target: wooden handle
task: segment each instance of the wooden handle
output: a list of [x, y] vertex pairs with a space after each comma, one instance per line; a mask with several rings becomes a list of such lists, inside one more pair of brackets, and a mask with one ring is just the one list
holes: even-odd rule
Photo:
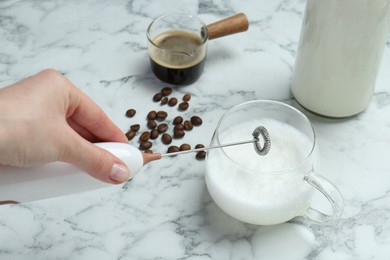
[[245, 14], [244, 13], [240, 13], [233, 16], [224, 19], [213, 23], [208, 25], [207, 27], [208, 31], [208, 37], [210, 40], [213, 39], [229, 35], [236, 33], [243, 32], [248, 30], [249, 24], [248, 20]]

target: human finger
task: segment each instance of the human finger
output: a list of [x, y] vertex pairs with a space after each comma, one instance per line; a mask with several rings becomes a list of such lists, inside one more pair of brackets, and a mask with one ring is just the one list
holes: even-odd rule
[[70, 113], [66, 116], [71, 119], [80, 126], [87, 130], [98, 138], [103, 141], [107, 141], [120, 142], [127, 143], [128, 141], [124, 133], [113, 123], [99, 106], [89, 97], [78, 89], [76, 87], [72, 86], [70, 95], [69, 112]]
[[116, 184], [123, 183], [131, 177], [130, 171], [127, 167], [124, 162], [109, 152], [87, 141], [71, 129], [69, 127], [69, 132], [67, 140], [62, 144], [63, 150], [60, 160], [75, 165], [93, 177], [104, 182]]
[[71, 118], [68, 118], [67, 121], [68, 125], [76, 132], [82, 137], [87, 140], [91, 142], [97, 142], [102, 141], [93, 134], [88, 130], [81, 126], [77, 123]]

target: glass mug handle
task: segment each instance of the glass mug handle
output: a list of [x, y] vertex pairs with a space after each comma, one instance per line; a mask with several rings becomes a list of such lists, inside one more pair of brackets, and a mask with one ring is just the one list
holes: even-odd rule
[[323, 194], [327, 199], [330, 203], [333, 211], [333, 215], [328, 215], [324, 213], [310, 207], [307, 210], [303, 215], [303, 217], [319, 225], [324, 225], [322, 226], [331, 225], [338, 220], [339, 220], [342, 214], [343, 208], [343, 199], [339, 191], [335, 185], [334, 185], [328, 180], [320, 175], [311, 174], [307, 174], [303, 179]]

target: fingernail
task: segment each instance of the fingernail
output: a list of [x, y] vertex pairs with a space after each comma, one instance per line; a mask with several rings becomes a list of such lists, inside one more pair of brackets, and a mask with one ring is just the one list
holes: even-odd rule
[[118, 164], [114, 164], [108, 176], [111, 180], [115, 182], [120, 183], [127, 181], [131, 176], [131, 175], [128, 169], [122, 165]]

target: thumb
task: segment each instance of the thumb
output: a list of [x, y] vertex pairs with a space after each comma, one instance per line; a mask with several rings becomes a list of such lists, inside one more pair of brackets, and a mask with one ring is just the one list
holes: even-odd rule
[[61, 160], [74, 165], [86, 172], [93, 177], [104, 182], [118, 184], [125, 182], [131, 177], [131, 173], [123, 161], [116, 157], [111, 153], [89, 142], [77, 135], [73, 139], [73, 140], [67, 143], [66, 147], [65, 156]]

